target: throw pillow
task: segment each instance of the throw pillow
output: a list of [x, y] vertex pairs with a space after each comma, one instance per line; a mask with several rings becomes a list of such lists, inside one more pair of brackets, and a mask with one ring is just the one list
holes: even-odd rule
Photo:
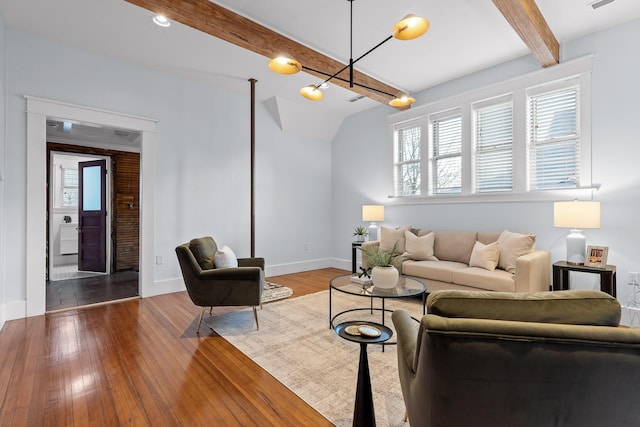
[[435, 234], [432, 232], [420, 237], [417, 236], [408, 229], [405, 233], [405, 251], [403, 255], [408, 257], [413, 260], [438, 261], [438, 259], [434, 255], [434, 250]]
[[486, 245], [478, 241], [476, 241], [471, 254], [469, 265], [472, 267], [479, 267], [491, 271], [495, 270], [498, 264], [500, 252], [499, 251], [499, 245], [498, 241]]
[[395, 252], [402, 255], [405, 251], [405, 231], [408, 231], [410, 227], [409, 226], [396, 228], [397, 229], [382, 226], [380, 229], [381, 233], [380, 244], [379, 249], [388, 252], [392, 251], [395, 243], [396, 245]]
[[499, 261], [498, 266], [508, 272], [514, 274], [515, 272], [516, 259], [521, 256], [533, 252], [535, 249], [535, 235], [510, 232], [506, 230], [501, 233], [498, 239], [499, 251]]
[[217, 251], [214, 256], [214, 262], [216, 268], [234, 268], [238, 267], [238, 263], [237, 258], [235, 254], [228, 246], [225, 245]]

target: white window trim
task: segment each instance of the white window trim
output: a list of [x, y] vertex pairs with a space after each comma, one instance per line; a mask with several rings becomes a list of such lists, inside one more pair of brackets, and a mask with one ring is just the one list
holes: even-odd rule
[[[417, 196], [401, 196], [389, 195], [390, 202], [400, 204], [452, 203], [556, 200], [560, 198], [576, 198], [590, 195], [601, 186], [592, 182], [591, 135], [591, 74], [593, 55], [588, 55], [548, 68], [530, 73], [508, 80], [401, 112], [389, 116], [390, 131], [393, 135], [393, 128], [409, 121], [422, 123], [423, 130], [429, 129], [430, 118], [434, 115], [459, 109], [462, 115], [463, 123], [471, 123], [473, 105], [509, 94], [513, 97], [514, 133], [514, 141], [526, 141], [526, 105], [527, 91], [532, 92], [538, 85], [547, 89], [556, 81], [561, 82], [572, 77], [580, 77], [580, 115], [579, 120], [581, 143], [580, 165], [581, 188], [535, 191], [526, 191], [527, 168], [516, 166], [526, 164], [527, 151], [526, 144], [514, 144], [513, 157], [514, 166], [513, 191], [500, 193], [472, 193], [472, 126], [463, 126], [462, 194], [425, 194], [429, 184], [426, 181], [431, 172], [428, 166], [430, 156], [422, 155], [422, 194]], [[428, 153], [427, 147], [422, 147], [423, 153]]]

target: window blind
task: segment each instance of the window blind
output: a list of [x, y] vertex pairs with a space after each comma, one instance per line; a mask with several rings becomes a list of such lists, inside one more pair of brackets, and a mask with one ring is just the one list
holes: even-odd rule
[[475, 139], [474, 178], [474, 188], [476, 192], [511, 191], [513, 187], [513, 106], [511, 101], [481, 108], [475, 110], [475, 121], [474, 125]]
[[579, 90], [577, 86], [568, 89], [537, 95], [529, 97], [529, 146], [530, 188], [536, 190], [575, 188], [579, 185], [579, 157], [580, 143], [577, 123], [579, 111]]
[[433, 166], [434, 180], [433, 193], [438, 194], [461, 193], [461, 154], [462, 140], [461, 115], [446, 117], [448, 118], [437, 119], [432, 122], [433, 152]]

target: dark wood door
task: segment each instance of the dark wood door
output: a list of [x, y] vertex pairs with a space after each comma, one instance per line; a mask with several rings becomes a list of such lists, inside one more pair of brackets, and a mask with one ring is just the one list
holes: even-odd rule
[[79, 201], [78, 254], [78, 269], [83, 271], [106, 272], [106, 160], [94, 160], [96, 161], [79, 162], [78, 166], [79, 174]]

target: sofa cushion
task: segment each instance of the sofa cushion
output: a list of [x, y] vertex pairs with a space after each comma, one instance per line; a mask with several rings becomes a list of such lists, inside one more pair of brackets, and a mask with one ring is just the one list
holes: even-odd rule
[[423, 236], [419, 237], [412, 232], [408, 230], [405, 233], [405, 252], [403, 255], [411, 259], [416, 260], [439, 261], [434, 255], [434, 247], [435, 237], [434, 233], [429, 233]]
[[509, 292], [515, 292], [515, 284], [514, 275], [502, 270], [495, 270], [491, 271], [477, 267], [469, 267], [463, 269], [455, 270], [453, 273], [452, 282], [456, 284], [462, 285], [485, 290]]
[[221, 248], [215, 252], [214, 259], [214, 263], [216, 268], [237, 268], [239, 263], [235, 254], [228, 246], [225, 245]]
[[476, 232], [464, 231], [435, 231], [434, 255], [440, 260], [463, 263], [468, 265], [472, 250], [476, 240]]
[[453, 272], [460, 269], [468, 268], [468, 265], [462, 263], [447, 261], [404, 261], [402, 268], [403, 274], [417, 277], [445, 282], [453, 282]]
[[495, 242], [499, 239], [501, 232], [497, 232], [493, 231], [491, 232], [478, 232], [477, 235], [477, 240], [486, 245]]
[[402, 255], [405, 251], [405, 232], [411, 228], [409, 226], [396, 228], [391, 228], [382, 226], [380, 229], [381, 233], [380, 244], [379, 248], [384, 251], [389, 252], [393, 250], [394, 244], [396, 245], [395, 252]]
[[192, 239], [189, 244], [189, 247], [201, 269], [206, 270], [215, 268], [214, 259], [214, 255], [218, 248], [212, 237], [203, 237], [201, 238]]
[[486, 270], [493, 271], [497, 267], [499, 259], [499, 247], [497, 241], [490, 244], [486, 245], [478, 241], [477, 240], [473, 248], [469, 263], [469, 266], [482, 268]]
[[498, 266], [508, 272], [514, 274], [516, 265], [516, 259], [521, 256], [533, 252], [535, 249], [536, 236], [532, 234], [526, 234], [516, 233], [505, 230], [500, 235], [498, 240], [500, 255]]
[[567, 324], [605, 326], [617, 326], [620, 320], [621, 308], [617, 300], [603, 291], [583, 290], [576, 290], [545, 292], [518, 293], [459, 291], [437, 291], [430, 294], [427, 303], [427, 312], [443, 317], [456, 318], [469, 318]]

